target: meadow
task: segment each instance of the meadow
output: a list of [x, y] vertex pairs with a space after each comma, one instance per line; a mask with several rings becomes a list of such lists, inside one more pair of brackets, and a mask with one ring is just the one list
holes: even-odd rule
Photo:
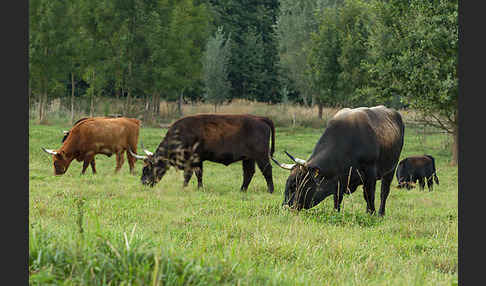
[[[142, 186], [140, 179], [142, 162], [136, 162], [136, 175], [130, 175], [126, 161], [119, 173], [114, 175], [115, 158], [98, 155], [96, 159], [97, 174], [93, 175], [89, 167], [85, 175], [80, 175], [82, 163], [74, 161], [64, 176], [53, 176], [52, 157], [42, 152], [41, 147], [56, 149], [61, 146], [62, 131], [70, 128], [68, 124], [37, 125], [32, 120], [29, 125], [29, 280], [31, 285], [452, 285], [457, 284], [458, 256], [458, 195], [457, 168], [449, 165], [450, 155], [448, 139], [442, 134], [423, 135], [411, 126], [406, 127], [405, 144], [400, 158], [425, 153], [435, 157], [440, 185], [435, 185], [434, 191], [415, 189], [408, 191], [396, 188], [395, 177], [387, 202], [386, 217], [367, 215], [361, 187], [353, 194], [344, 197], [341, 212], [333, 211], [331, 196], [312, 209], [296, 212], [281, 208], [288, 171], [273, 165], [275, 193], [267, 194], [265, 181], [258, 167], [247, 192], [240, 192], [242, 177], [241, 162], [226, 166], [209, 162], [204, 162], [203, 189], [198, 189], [194, 175], [187, 188], [182, 189], [183, 173], [172, 168], [154, 188]], [[276, 127], [276, 158], [281, 162], [290, 162], [282, 151], [286, 150], [301, 158], [308, 158], [325, 127], [317, 128], [299, 127]], [[154, 151], [168, 130], [161, 128], [143, 127], [140, 131], [140, 138], [148, 150]], [[375, 202], [379, 206], [380, 184], [378, 180]]]

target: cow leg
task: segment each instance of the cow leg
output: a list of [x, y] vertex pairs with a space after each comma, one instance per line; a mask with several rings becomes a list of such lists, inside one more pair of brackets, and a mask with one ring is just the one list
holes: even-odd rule
[[386, 201], [390, 191], [390, 186], [393, 179], [394, 169], [393, 172], [391, 172], [383, 177], [381, 181], [381, 188], [380, 199], [381, 199], [380, 204], [379, 215], [384, 217], [385, 213]]
[[243, 173], [243, 183], [241, 187], [241, 191], [246, 191], [255, 172], [255, 160], [250, 160], [252, 159], [248, 160], [244, 160], [242, 161]]
[[[91, 163], [93, 160], [94, 162], [94, 155], [90, 155], [92, 156], [85, 157], [83, 164], [83, 166], [81, 174], [85, 174], [85, 172], [87, 168]], [[93, 164], [92, 167], [93, 169]]]
[[423, 190], [425, 186], [425, 181], [423, 177], [419, 177], [418, 179], [421, 191], [422, 190]]
[[186, 168], [184, 171], [184, 180], [183, 187], [186, 187], [188, 184], [191, 178], [193, 173], [193, 169], [191, 168]]
[[202, 188], [203, 186], [202, 180], [203, 174], [203, 166], [201, 162], [194, 170], [195, 174], [197, 178], [198, 184], [198, 188]]
[[340, 206], [342, 202], [344, 195], [343, 193], [339, 191], [339, 192], [334, 194], [333, 196], [334, 200], [334, 209], [339, 212], [340, 212]]
[[95, 161], [95, 159], [93, 158], [90, 163], [92, 170], [93, 174], [96, 174]]
[[118, 172], [121, 168], [124, 162], [124, 151], [122, 151], [117, 153], [116, 154], [116, 166], [115, 173], [119, 173]]
[[262, 159], [257, 161], [257, 164], [260, 170], [265, 178], [267, 185], [268, 191], [269, 193], [273, 193], [274, 189], [274, 187], [272, 175], [272, 167], [270, 162], [268, 159], [268, 157], [264, 157], [267, 159]]
[[430, 192], [431, 191], [433, 190], [433, 176], [429, 176], [431, 177], [427, 178], [427, 186]]
[[90, 163], [90, 160], [89, 162], [86, 158], [83, 163], [83, 166], [81, 174], [84, 175], [86, 170]]
[[411, 190], [412, 188], [412, 182], [413, 182], [410, 178], [407, 182], [406, 180], [406, 188], [407, 190]]
[[367, 203], [367, 212], [371, 214], [375, 214], [375, 206], [374, 202], [375, 198], [376, 180], [376, 170], [372, 169], [370, 169], [365, 172], [365, 175], [363, 187], [363, 191], [364, 197]]
[[[127, 159], [129, 166], [130, 172], [133, 176], [135, 173], [135, 163], [137, 159], [130, 154], [130, 152], [126, 152]], [[136, 152], [136, 149], [134, 148], [135, 151], [132, 152]]]

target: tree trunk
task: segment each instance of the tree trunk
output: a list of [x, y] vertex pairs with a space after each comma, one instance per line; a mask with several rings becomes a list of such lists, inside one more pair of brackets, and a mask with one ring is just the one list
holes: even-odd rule
[[143, 121], [147, 122], [151, 117], [150, 114], [151, 113], [150, 106], [150, 99], [149, 95], [146, 95], [145, 98], [145, 106], [143, 114]]
[[132, 76], [132, 64], [133, 63], [129, 62], [128, 69], [128, 82], [127, 91], [126, 108], [125, 112], [127, 115], [131, 112], [130, 107], [131, 101], [130, 103], [131, 91], [131, 86], [132, 80], [131, 82]]
[[45, 114], [45, 107], [47, 99], [47, 81], [49, 81], [45, 78], [43, 78], [41, 82], [41, 91], [39, 97], [39, 106], [38, 110], [39, 114], [39, 122], [37, 123], [41, 124], [44, 120]]
[[[39, 123], [42, 123], [44, 119], [45, 114], [44, 113], [44, 104], [45, 106], [47, 100], [48, 80], [46, 77], [43, 77], [41, 85], [41, 89], [39, 105]], [[48, 54], [48, 49], [49, 48], [45, 47], [45, 54], [46, 58]]]
[[114, 109], [114, 113], [117, 114], [120, 112], [118, 108], [119, 106], [120, 90], [119, 88], [115, 88], [115, 97], [116, 99], [114, 104], [113, 105]]
[[320, 102], [317, 103], [318, 107], [318, 118], [321, 119], [323, 118], [323, 104]]
[[74, 120], [74, 101], [75, 87], [74, 74], [72, 71], [71, 76], [71, 81], [72, 87], [71, 85], [72, 90], [71, 95], [71, 114], [70, 125], [72, 125]]
[[90, 113], [90, 117], [93, 117], [94, 115], [94, 99], [96, 91], [95, 86], [95, 71], [93, 71], [93, 82], [92, 80], [93, 86], [93, 90], [91, 96]]
[[44, 96], [43, 91], [39, 94], [39, 98], [38, 113], [39, 117], [38, 118], [38, 123], [40, 124], [42, 122], [43, 118], [43, 98]]
[[183, 95], [183, 90], [180, 94], [178, 101], [178, 113], [181, 118], [183, 115], [182, 109]]
[[155, 122], [155, 118], [159, 116], [159, 112], [160, 98], [159, 92], [155, 92], [153, 95], [152, 100], [151, 117], [152, 122]]
[[458, 130], [457, 125], [454, 129], [454, 133], [452, 134], [453, 138], [452, 151], [452, 156], [450, 164], [452, 166], [457, 166], [458, 162], [459, 145], [458, 142]]
[[[122, 102], [122, 116], [125, 116], [126, 114], [126, 104]], [[124, 91], [123, 86], [122, 84], [121, 90], [121, 94], [122, 98], [124, 95]]]
[[[32, 99], [31, 96], [32, 98], [32, 92], [31, 81], [29, 78], [28, 91], [28, 95], [29, 105], [29, 109], [30, 111]], [[30, 112], [29, 111], [29, 116], [30, 116]]]

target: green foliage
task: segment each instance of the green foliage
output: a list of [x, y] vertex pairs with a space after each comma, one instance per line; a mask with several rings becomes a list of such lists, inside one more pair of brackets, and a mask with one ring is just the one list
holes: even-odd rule
[[318, 32], [310, 34], [312, 42], [308, 59], [309, 59], [310, 75], [312, 79], [312, 84], [317, 94], [316, 101], [320, 102], [327, 105], [336, 105], [343, 104], [344, 100], [338, 97], [339, 89], [338, 81], [342, 68], [338, 61], [341, 54], [341, 44], [342, 38], [339, 32], [339, 22], [340, 12], [337, 8], [327, 7], [320, 14], [321, 19]]
[[[81, 93], [103, 92], [105, 96], [146, 98], [155, 107], [160, 99], [172, 101], [184, 94], [195, 100], [201, 99], [207, 87], [204, 82], [203, 57], [207, 42], [220, 26], [231, 38], [227, 77], [232, 86], [227, 100], [239, 98], [276, 103], [281, 101], [281, 91], [285, 89], [288, 101], [303, 102], [307, 106], [314, 104], [333, 106], [355, 106], [383, 104], [397, 108], [408, 106], [419, 110], [428, 123], [442, 128], [453, 134], [457, 133], [457, 111], [458, 83], [456, 70], [458, 42], [457, 1], [400, 1], [330, 0], [268, 1], [256, 4], [251, 1], [171, 0], [88, 0], [72, 1], [30, 0], [29, 16], [29, 85], [34, 96], [47, 103], [49, 97], [65, 96], [72, 72]], [[90, 81], [86, 76], [95, 73], [94, 81]]]
[[277, 44], [275, 36], [274, 27], [278, 11], [279, 2], [274, 0], [258, 3], [250, 1], [242, 1], [226, 0], [224, 1], [210, 1], [215, 12], [216, 16], [215, 22], [219, 26], [223, 26], [225, 31], [232, 35], [231, 54], [231, 58], [229, 68], [229, 77], [232, 85], [231, 98], [242, 98], [268, 102], [277, 102], [280, 100], [278, 92], [279, 90], [278, 71], [277, 66], [278, 59]]
[[60, 81], [64, 79], [68, 71], [66, 68], [68, 49], [66, 42], [69, 36], [69, 30], [64, 27], [69, 26], [69, 18], [65, 17], [69, 9], [67, 2], [61, 1], [33, 0], [29, 2], [29, 80], [34, 93], [47, 95], [54, 90]]
[[230, 35], [225, 39], [222, 27], [219, 27], [214, 36], [209, 39], [207, 43], [203, 59], [204, 80], [205, 88], [206, 86], [205, 100], [215, 105], [215, 109], [218, 104], [220, 104], [229, 99], [231, 84], [228, 80], [229, 73], [228, 68], [230, 57]]
[[434, 1], [430, 2], [416, 1], [410, 1], [408, 5], [393, 1], [388, 4], [378, 2], [374, 4], [375, 17], [370, 36], [370, 56], [368, 61], [362, 65], [369, 70], [371, 80], [366, 94], [374, 93], [378, 97], [389, 99], [395, 94], [399, 94], [403, 103], [421, 111], [424, 115], [435, 114], [442, 118], [442, 127], [448, 126], [449, 130], [453, 130], [457, 124], [456, 118], [458, 93], [457, 64], [458, 42], [458, 11], [457, 1]]
[[318, 3], [315, 1], [298, 1], [284, 0], [280, 2], [280, 11], [277, 22], [276, 31], [279, 47], [279, 63], [281, 71], [282, 82], [286, 82], [287, 88], [297, 90], [305, 105], [310, 104], [312, 93], [307, 69], [306, 60], [308, 56], [308, 50], [305, 46], [309, 45], [310, 37], [311, 32], [317, 30], [317, 22], [314, 14]]
[[370, 25], [370, 8], [366, 2], [358, 0], [348, 0], [341, 4], [326, 7], [316, 14], [320, 21], [317, 32], [312, 33], [312, 40], [310, 46], [310, 53], [307, 59], [309, 67], [309, 76], [315, 89], [317, 102], [330, 106], [344, 106], [351, 107], [377, 103], [361, 96], [358, 91], [368, 84], [368, 78], [367, 71], [360, 65], [368, 56], [367, 44]]

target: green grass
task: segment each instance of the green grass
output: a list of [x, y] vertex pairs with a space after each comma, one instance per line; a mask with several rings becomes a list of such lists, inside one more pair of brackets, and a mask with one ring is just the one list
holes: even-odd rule
[[[140, 185], [141, 161], [136, 164], [137, 176], [130, 175], [126, 161], [121, 171], [115, 175], [115, 157], [96, 156], [98, 174], [92, 175], [90, 167], [84, 176], [80, 175], [82, 163], [74, 161], [64, 176], [53, 176], [52, 157], [43, 152], [40, 147], [57, 148], [61, 145], [62, 131], [68, 129], [68, 125], [43, 126], [31, 124], [29, 128], [29, 276], [31, 285], [314, 285], [449, 285], [457, 283], [458, 221], [457, 167], [449, 167], [450, 151], [444, 148], [448, 140], [442, 134], [429, 135], [424, 142], [413, 129], [406, 129], [405, 145], [401, 157], [426, 153], [435, 156], [440, 183], [432, 192], [416, 190], [398, 190], [394, 179], [384, 218], [367, 215], [361, 187], [355, 193], [344, 198], [341, 213], [334, 212], [330, 197], [314, 208], [299, 213], [280, 208], [288, 172], [273, 165], [275, 194], [267, 194], [265, 181], [258, 168], [246, 194], [239, 191], [242, 181], [241, 162], [226, 166], [205, 161], [203, 179], [204, 189], [197, 190], [196, 177], [192, 178], [187, 188], [182, 188], [183, 172], [171, 169], [153, 189]], [[324, 129], [304, 129], [276, 128], [276, 158], [283, 162], [289, 162], [283, 151], [287, 150], [298, 157], [307, 158]], [[153, 152], [165, 135], [166, 129], [141, 128], [140, 139]], [[379, 181], [375, 202], [379, 205]]]

